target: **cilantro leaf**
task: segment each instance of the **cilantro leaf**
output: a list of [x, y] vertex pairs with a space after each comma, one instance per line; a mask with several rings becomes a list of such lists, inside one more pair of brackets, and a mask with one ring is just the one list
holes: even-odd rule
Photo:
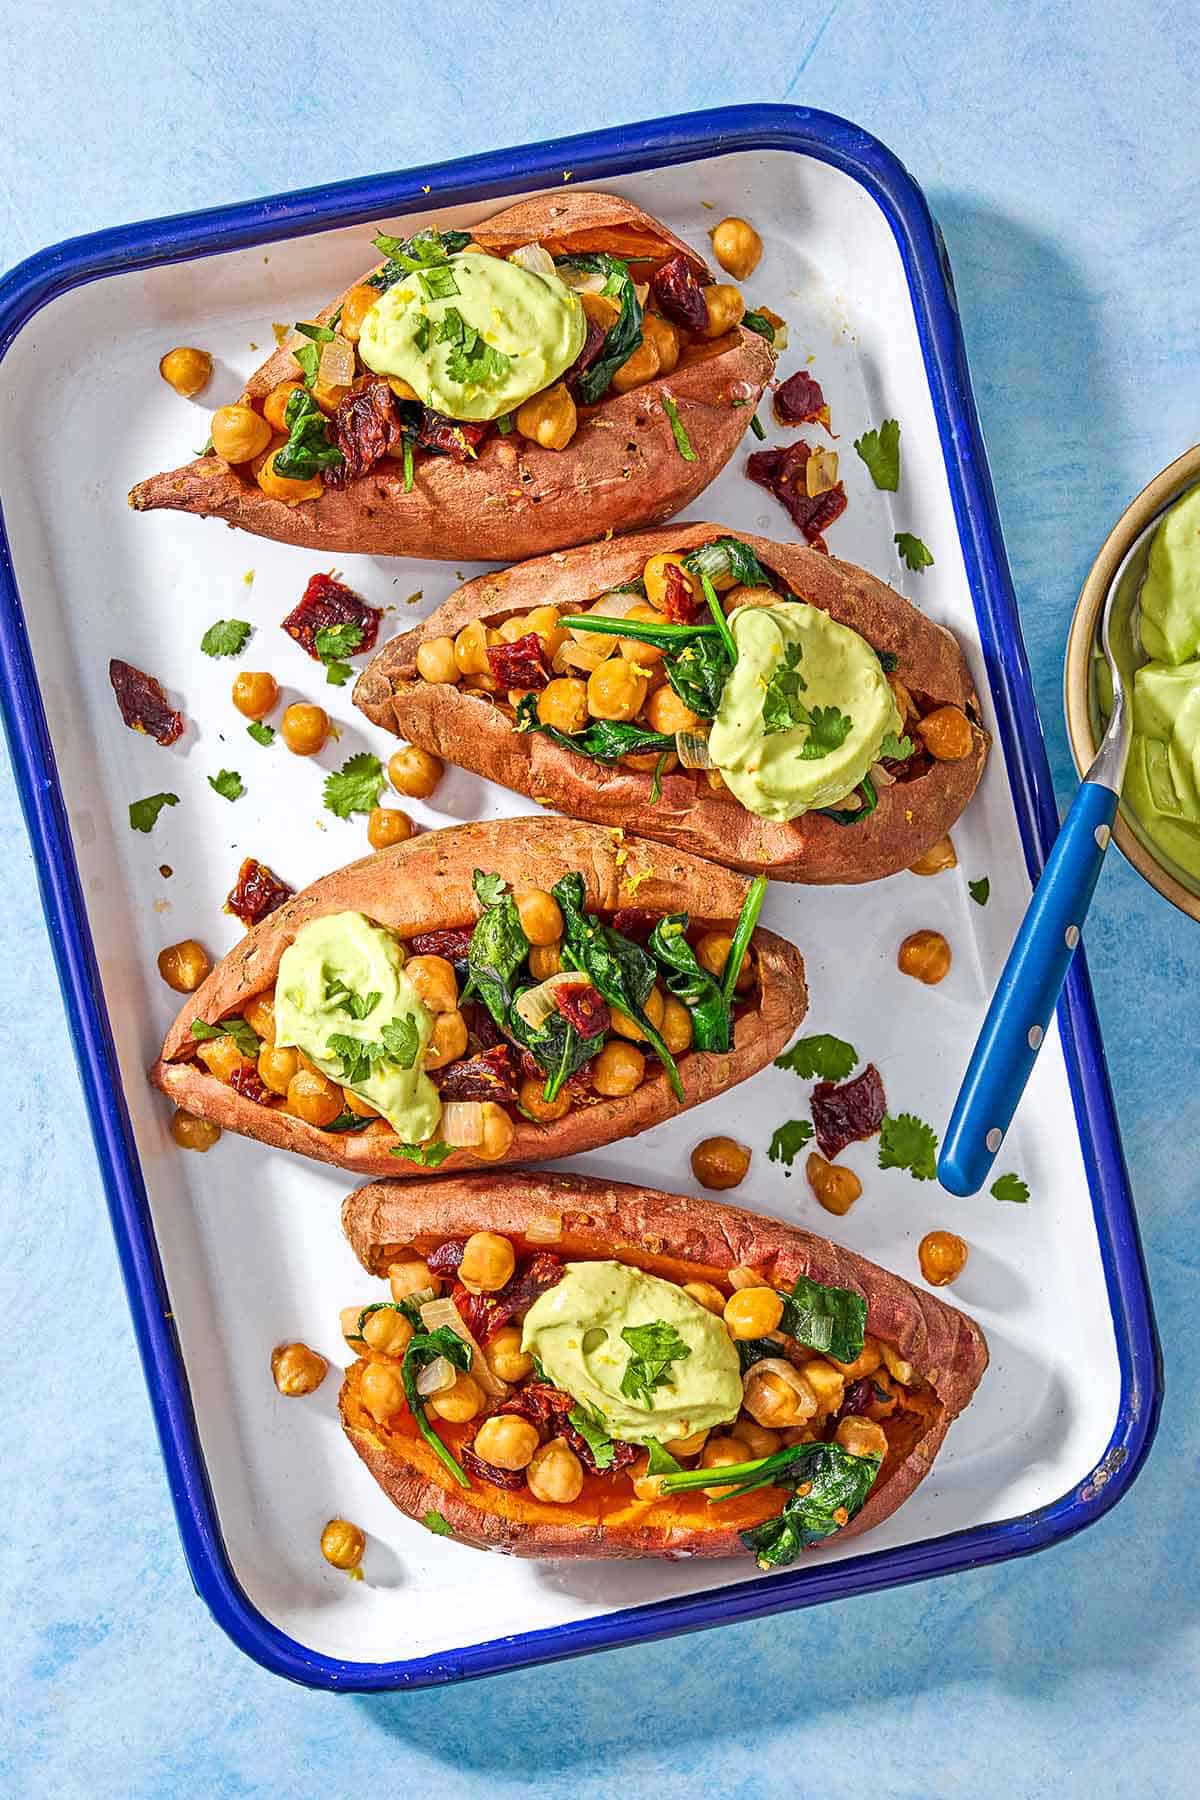
[[883, 738], [879, 752], [879, 760], [907, 761], [915, 754], [915, 745], [908, 735], [898, 736], [893, 732], [888, 732]]
[[292, 350], [292, 356], [299, 366], [306, 389], [311, 389], [316, 383], [319, 367], [320, 353], [315, 343], [307, 342]]
[[325, 999], [327, 1003], [333, 1002], [357, 1021], [362, 1021], [370, 1014], [381, 999], [380, 991], [372, 991], [364, 996], [354, 990], [340, 977], [334, 977], [325, 984]]
[[968, 887], [971, 898], [980, 906], [986, 906], [990, 895], [990, 878], [985, 876], [976, 880], [968, 880]]
[[767, 683], [762, 706], [762, 716], [766, 733], [771, 734], [790, 728], [806, 719], [807, 711], [799, 697], [808, 685], [798, 670], [803, 653], [800, 644], [792, 642], [786, 644], [781, 658], [775, 667]]
[[909, 570], [916, 572], [934, 564], [934, 558], [922, 540], [907, 532], [899, 532], [893, 537], [901, 558]]
[[231, 802], [243, 796], [246, 791], [238, 771], [222, 769], [217, 776], [208, 778], [209, 785], [220, 795]]
[[327, 684], [341, 687], [345, 685], [354, 672], [350, 664], [346, 662], [337, 660], [326, 663], [326, 673]]
[[835, 706], [822, 707], [817, 706], [807, 716], [810, 732], [799, 753], [802, 760], [820, 760], [841, 746], [852, 728], [852, 718]]
[[435, 1141], [425, 1144], [418, 1144], [403, 1142], [389, 1150], [389, 1154], [419, 1166], [437, 1168], [449, 1157], [453, 1154], [453, 1147], [441, 1141]]
[[612, 1439], [602, 1416], [580, 1401], [568, 1414], [568, 1422], [586, 1442], [591, 1450], [597, 1470], [604, 1470], [612, 1467], [614, 1448]]
[[306, 321], [298, 321], [294, 323], [293, 329], [310, 340], [318, 343], [335, 341], [336, 334], [330, 326]]
[[353, 654], [363, 641], [364, 633], [362, 626], [353, 620], [319, 628], [314, 634], [314, 646], [318, 659], [325, 664]]
[[385, 1052], [382, 1043], [361, 1040], [344, 1033], [332, 1033], [326, 1042], [326, 1051], [329, 1056], [338, 1060], [342, 1066], [339, 1079], [344, 1085], [353, 1086], [360, 1085], [370, 1079], [375, 1064], [385, 1059]]
[[370, 813], [378, 801], [384, 785], [383, 771], [379, 758], [368, 752], [361, 752], [349, 758], [340, 771], [333, 772], [326, 777], [323, 789], [325, 807], [341, 819], [348, 819], [353, 813]]
[[227, 1019], [211, 1024], [197, 1017], [191, 1022], [191, 1036], [198, 1041], [210, 1041], [225, 1036], [230, 1037], [244, 1056], [256, 1061], [261, 1048], [260, 1040], [247, 1021], [235, 1015]]
[[[272, 454], [271, 467], [281, 477], [297, 480], [314, 479], [322, 469], [342, 467], [344, 460], [342, 452], [329, 435], [328, 421], [306, 388], [293, 390], [287, 401], [284, 418], [289, 435], [287, 444]], [[304, 346], [316, 358], [315, 345]], [[299, 361], [303, 355], [301, 351], [294, 353]]]
[[991, 1196], [999, 1201], [1019, 1203], [1027, 1203], [1031, 1193], [1026, 1182], [1014, 1173], [1008, 1173], [999, 1177], [990, 1189]]
[[902, 1113], [896, 1116], [886, 1115], [882, 1123], [877, 1164], [882, 1169], [894, 1168], [907, 1169], [917, 1181], [935, 1179], [938, 1138], [930, 1126], [911, 1113]]
[[417, 271], [417, 280], [427, 300], [434, 301], [459, 296], [460, 290], [452, 270], [447, 264]]
[[420, 1049], [419, 1033], [416, 1018], [407, 1014], [384, 1025], [381, 1032], [384, 1047], [390, 1060], [394, 1062], [403, 1070], [410, 1070], [414, 1065]]
[[253, 631], [252, 623], [242, 620], [231, 619], [217, 621], [207, 629], [201, 640], [201, 651], [212, 658], [234, 656], [241, 653]]
[[886, 418], [879, 428], [867, 431], [861, 438], [854, 441], [854, 448], [867, 467], [877, 489], [896, 492], [900, 474], [900, 441], [901, 429], [898, 421]]
[[247, 733], [255, 742], [264, 747], [268, 747], [273, 743], [275, 735], [275, 729], [259, 721], [255, 721], [247, 727]]
[[780, 1162], [790, 1171], [795, 1158], [814, 1135], [814, 1127], [809, 1120], [792, 1120], [777, 1128], [772, 1136], [768, 1152], [769, 1160]]
[[699, 459], [679, 415], [677, 405], [673, 397], [664, 393], [662, 400], [663, 409], [669, 421], [677, 450], [685, 462], [695, 462]]
[[683, 1340], [673, 1326], [663, 1321], [655, 1321], [644, 1325], [624, 1327], [620, 1336], [631, 1352], [621, 1382], [621, 1393], [649, 1408], [653, 1407], [653, 1392], [660, 1387], [671, 1384], [670, 1363], [689, 1357], [692, 1349]]
[[647, 1440], [645, 1447], [648, 1454], [646, 1474], [652, 1476], [679, 1473], [682, 1467], [677, 1461], [663, 1446], [658, 1440], [652, 1438]]
[[440, 1511], [431, 1508], [424, 1513], [421, 1522], [430, 1531], [436, 1535], [451, 1537], [455, 1535], [453, 1529]]
[[489, 873], [476, 869], [473, 873], [473, 887], [476, 897], [484, 908], [488, 908], [500, 904], [507, 891], [507, 883], [499, 873]]
[[803, 1078], [816, 1078], [833, 1081], [840, 1081], [849, 1075], [859, 1060], [857, 1050], [846, 1041], [830, 1034], [815, 1034], [799, 1039], [785, 1052], [775, 1059], [775, 1066], [789, 1071]]
[[129, 822], [132, 829], [147, 834], [153, 829], [160, 812], [164, 806], [176, 806], [179, 802], [179, 796], [173, 793], [163, 792], [141, 799], [129, 804]]

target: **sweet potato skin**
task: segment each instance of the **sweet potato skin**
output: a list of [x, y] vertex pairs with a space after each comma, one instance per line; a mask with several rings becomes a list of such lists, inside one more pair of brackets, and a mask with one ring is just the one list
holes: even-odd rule
[[[868, 1303], [867, 1332], [896, 1346], [928, 1383], [935, 1403], [903, 1437], [898, 1434], [864, 1508], [837, 1537], [839, 1543], [878, 1524], [897, 1509], [926, 1475], [953, 1420], [969, 1402], [987, 1364], [987, 1345], [980, 1329], [969, 1317], [878, 1266], [813, 1234], [704, 1197], [691, 1197], [572, 1175], [528, 1171], [443, 1179], [415, 1188], [395, 1181], [375, 1182], [350, 1195], [343, 1205], [343, 1226], [355, 1254], [370, 1273], [381, 1276], [400, 1245], [426, 1252], [442, 1241], [483, 1228], [507, 1235], [520, 1247], [535, 1220], [535, 1244], [564, 1257], [613, 1256], [674, 1280], [723, 1278], [735, 1264], [754, 1268], [776, 1287], [790, 1287], [799, 1275], [858, 1291]], [[436, 1508], [465, 1543], [531, 1557], [726, 1556], [744, 1552], [738, 1533], [779, 1508], [785, 1496], [776, 1489], [755, 1497], [756, 1509], [732, 1516], [723, 1508], [680, 1509], [679, 1501], [566, 1507], [539, 1504], [528, 1494], [459, 1489], [420, 1439], [378, 1428], [357, 1402], [357, 1375], [351, 1370], [341, 1392], [342, 1424], [359, 1454], [393, 1501], [412, 1518]], [[561, 1236], [546, 1240], [547, 1221], [561, 1219]]]
[[[294, 507], [266, 496], [249, 474], [211, 456], [143, 480], [128, 495], [135, 511], [170, 509], [223, 518], [232, 526], [314, 551], [493, 561], [535, 556], [553, 548], [664, 520], [691, 503], [733, 455], [774, 366], [774, 354], [759, 335], [739, 327], [704, 356], [626, 395], [613, 394], [581, 415], [577, 434], [564, 452], [546, 450], [514, 435], [488, 438], [476, 460], [461, 465], [439, 456], [419, 459], [412, 490], [405, 494], [401, 465], [387, 460], [365, 477]], [[705, 266], [693, 250], [638, 208], [612, 195], [581, 190], [534, 196], [473, 227], [475, 241], [501, 254], [521, 243], [541, 242], [553, 254], [604, 247], [622, 255], [664, 258], [681, 251], [699, 271]], [[245, 397], [255, 402], [298, 371], [291, 351], [300, 337], [291, 338], [247, 381]], [[681, 458], [661, 400], [669, 392], [698, 456], [693, 463]], [[325, 324], [345, 299], [343, 293], [317, 316]]]
[[[804, 546], [777, 544], [754, 534], [710, 523], [676, 526], [554, 555], [476, 578], [460, 588], [420, 625], [388, 642], [361, 674], [354, 691], [355, 703], [372, 721], [439, 755], [569, 814], [601, 824], [634, 822], [639, 833], [741, 870], [808, 884], [857, 883], [879, 879], [906, 867], [947, 832], [968, 804], [981, 778], [990, 739], [978, 722], [978, 698], [964, 657], [954, 637], [870, 573]], [[972, 720], [973, 753], [962, 761], [934, 763], [921, 777], [880, 790], [877, 808], [864, 822], [847, 828], [813, 812], [788, 823], [763, 820], [745, 810], [728, 791], [711, 791], [702, 777], [681, 769], [662, 778], [660, 799], [650, 805], [651, 775], [589, 762], [536, 733], [519, 734], [488, 700], [422, 680], [416, 671], [416, 649], [424, 638], [454, 634], [475, 617], [490, 621], [541, 604], [566, 607], [635, 578], [650, 555], [669, 550], [683, 554], [719, 536], [737, 536], [801, 597], [862, 634], [876, 649], [896, 655], [898, 678], [935, 703], [959, 706]]]
[[[400, 1161], [388, 1152], [394, 1138], [371, 1125], [359, 1133], [331, 1134], [245, 1098], [188, 1057], [195, 1048], [190, 1026], [196, 1017], [214, 1023], [273, 986], [281, 955], [303, 924], [324, 914], [357, 909], [402, 936], [473, 922], [479, 913], [470, 882], [474, 868], [496, 871], [515, 886], [551, 886], [561, 875], [577, 869], [585, 878], [588, 905], [606, 911], [628, 904], [663, 913], [687, 908], [697, 918], [724, 922], [737, 918], [747, 890], [745, 879], [698, 859], [586, 824], [539, 816], [460, 826], [423, 834], [339, 870], [299, 893], [251, 930], [183, 1003], [149, 1079], [177, 1105], [234, 1132], [366, 1175], [429, 1177], [438, 1172]], [[541, 1126], [518, 1116], [508, 1163], [562, 1158], [637, 1133], [728, 1088], [762, 1068], [782, 1049], [804, 1016], [808, 1001], [801, 955], [789, 942], [762, 928], [753, 939], [761, 973], [760, 1003], [737, 1020], [731, 1054], [690, 1053], [679, 1066], [686, 1098], [677, 1103], [661, 1071], [650, 1074], [633, 1095], [575, 1108], [561, 1120]], [[439, 1166], [443, 1171], [480, 1166], [467, 1152], [457, 1151]]]

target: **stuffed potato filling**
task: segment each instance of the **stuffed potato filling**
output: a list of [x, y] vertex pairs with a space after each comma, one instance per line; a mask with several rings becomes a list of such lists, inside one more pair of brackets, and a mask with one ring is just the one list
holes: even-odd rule
[[789, 1292], [777, 1291], [753, 1269], [705, 1270], [706, 1279], [673, 1279], [616, 1259], [563, 1260], [553, 1251], [554, 1220], [533, 1243], [486, 1230], [433, 1245], [388, 1248], [389, 1300], [343, 1310], [343, 1333], [359, 1360], [348, 1373], [350, 1406], [386, 1437], [420, 1435], [437, 1460], [437, 1481], [447, 1490], [473, 1490], [481, 1507], [496, 1488], [554, 1507], [593, 1511], [720, 1508], [765, 1570], [785, 1566], [804, 1549], [836, 1533], [859, 1512], [890, 1452], [901, 1452], [912, 1417], [929, 1409], [929, 1391], [897, 1348], [867, 1333], [867, 1305], [858, 1292], [799, 1278]]
[[738, 1016], [756, 1003], [758, 968], [752, 940], [767, 883], [752, 882], [739, 917], [728, 930], [692, 922], [687, 912], [662, 915], [629, 909], [605, 917], [588, 910], [583, 875], [568, 872], [551, 889], [512, 890], [500, 875], [477, 869], [472, 880], [479, 913], [474, 923], [412, 935], [406, 940], [356, 911], [323, 915], [302, 925], [280, 959], [275, 984], [229, 1018], [192, 1022], [197, 1056], [212, 1074], [256, 1103], [283, 1111], [324, 1132], [387, 1135], [391, 1155], [432, 1168], [459, 1150], [486, 1164], [507, 1156], [519, 1119], [548, 1126], [573, 1110], [632, 1095], [647, 1080], [664, 1080], [682, 1101], [681, 1063], [693, 1050], [729, 1054]]
[[517, 732], [540, 734], [582, 758], [651, 774], [651, 804], [656, 803], [668, 778], [728, 791], [747, 811], [782, 822], [816, 811], [842, 825], [861, 823], [875, 810], [880, 789], [918, 777], [935, 761], [960, 761], [975, 749], [971, 722], [960, 708], [921, 701], [895, 674], [896, 659], [795, 593], [764, 567], [748, 544], [726, 536], [681, 555], [656, 553], [636, 579], [571, 611], [544, 605], [490, 627], [474, 619], [455, 637], [425, 639], [416, 650], [416, 674], [425, 681], [453, 683], [507, 711]]

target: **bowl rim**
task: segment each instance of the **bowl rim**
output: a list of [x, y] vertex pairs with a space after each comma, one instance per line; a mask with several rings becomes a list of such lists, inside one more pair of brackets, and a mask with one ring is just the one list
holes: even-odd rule
[[[1088, 705], [1091, 657], [1105, 595], [1127, 551], [1154, 515], [1186, 489], [1200, 481], [1200, 443], [1185, 452], [1152, 479], [1123, 512], [1102, 545], [1081, 588], [1068, 635], [1064, 667], [1064, 705], [1068, 737], [1077, 773], [1082, 777], [1096, 755], [1097, 745]], [[1191, 891], [1164, 868], [1135, 833], [1121, 809], [1114, 823], [1114, 840], [1126, 859], [1154, 889], [1191, 918], [1200, 920], [1200, 895]]]

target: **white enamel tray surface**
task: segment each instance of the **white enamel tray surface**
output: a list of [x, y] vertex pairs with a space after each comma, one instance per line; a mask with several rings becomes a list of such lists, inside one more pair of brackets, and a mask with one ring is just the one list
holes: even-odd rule
[[[308, 316], [371, 262], [370, 232], [345, 230], [96, 282], [53, 301], [20, 335], [0, 369], [0, 488], [177, 1331], [227, 1551], [250, 1601], [283, 1632], [315, 1651], [360, 1662], [420, 1657], [748, 1578], [746, 1562], [541, 1565], [481, 1555], [428, 1533], [394, 1511], [349, 1448], [336, 1421], [337, 1376], [305, 1401], [279, 1399], [268, 1372], [272, 1346], [298, 1336], [341, 1366], [340, 1306], [385, 1292], [361, 1271], [339, 1233], [343, 1175], [229, 1136], [205, 1157], [179, 1153], [167, 1134], [168, 1107], [143, 1079], [177, 1003], [154, 969], [162, 946], [193, 934], [220, 956], [239, 934], [221, 908], [242, 856], [256, 854], [297, 887], [367, 852], [363, 819], [342, 823], [321, 808], [323, 773], [367, 746], [386, 757], [391, 746], [278, 628], [318, 565], [316, 557], [177, 514], [133, 515], [124, 498], [136, 478], [186, 460], [207, 438], [209, 406], [228, 401], [272, 345], [272, 323]], [[820, 1211], [798, 1167], [790, 1179], [765, 1154], [774, 1126], [806, 1113], [808, 1085], [774, 1068], [673, 1124], [579, 1160], [581, 1170], [688, 1191], [690, 1150], [702, 1136], [728, 1131], [754, 1146], [750, 1178], [732, 1198], [824, 1233], [917, 1281], [916, 1244], [931, 1227], [954, 1227], [971, 1243], [970, 1265], [951, 1295], [985, 1327], [993, 1359], [978, 1395], [919, 1492], [855, 1554], [1025, 1514], [1080, 1484], [1103, 1455], [1118, 1408], [1118, 1363], [1086, 1179], [1057, 1031], [1053, 1029], [1000, 1163], [1029, 1180], [1030, 1206], [962, 1200], [877, 1166], [874, 1143], [848, 1151], [866, 1191], [844, 1220]], [[634, 176], [612, 184], [698, 246], [725, 213], [748, 215], [767, 245], [748, 295], [787, 316], [792, 340], [781, 370], [810, 365], [830, 402], [850, 508], [828, 535], [832, 550], [883, 575], [961, 637], [983, 692], [982, 659], [904, 272], [885, 217], [854, 180], [804, 155], [763, 151]], [[891, 1107], [942, 1122], [1029, 887], [1000, 748], [956, 837], [961, 866], [950, 875], [834, 890], [772, 887], [764, 919], [803, 947], [812, 997], [807, 1030], [837, 1032], [880, 1067]], [[257, 628], [243, 665], [273, 670], [286, 692], [326, 703], [343, 733], [313, 762], [252, 743], [228, 696], [235, 664], [201, 656], [200, 635], [220, 617], [250, 618]], [[458, 584], [454, 565], [344, 558], [344, 578], [402, 629]], [[122, 727], [105, 671], [114, 654], [156, 673], [188, 716], [188, 731], [170, 751]], [[783, 538], [793, 534], [783, 509], [744, 477], [742, 450], [692, 513]], [[428, 826], [529, 811], [527, 802], [456, 770], [415, 814]], [[916, 927], [943, 929], [955, 951], [949, 979], [932, 991], [897, 973], [896, 947]], [[900, 494], [876, 492], [851, 440], [888, 415], [903, 422]], [[217, 367], [203, 406], [180, 400], [156, 375], [159, 356], [179, 343], [208, 347]], [[367, 1530], [366, 1581], [353, 1584], [321, 1562], [317, 1537], [329, 1516], [343, 1513]], [[163, 789], [181, 796], [148, 837], [129, 830], [129, 802]], [[918, 533], [937, 559], [922, 576], [903, 571], [892, 543], [897, 529]], [[221, 767], [240, 770], [248, 793], [231, 805], [207, 785]], [[990, 876], [988, 908], [971, 903], [967, 877]]]

